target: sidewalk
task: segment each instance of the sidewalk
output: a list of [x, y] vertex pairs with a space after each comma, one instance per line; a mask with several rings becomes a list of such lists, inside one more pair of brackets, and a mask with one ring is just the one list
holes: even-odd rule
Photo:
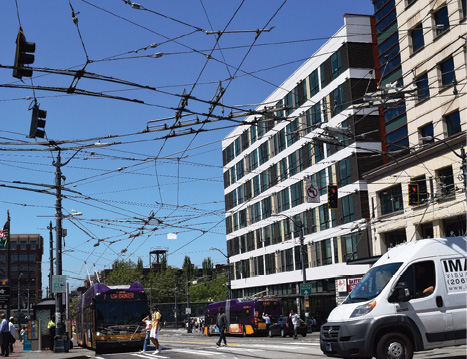
[[50, 350], [37, 351], [23, 352], [23, 347], [22, 342], [16, 341], [14, 345], [14, 352], [10, 354], [9, 358], [15, 358], [38, 359], [44, 359], [48, 358], [50, 359], [57, 358], [55, 359], [67, 358], [84, 359], [93, 358], [95, 355], [94, 351], [93, 351], [79, 347], [75, 347], [67, 353], [54, 353]]

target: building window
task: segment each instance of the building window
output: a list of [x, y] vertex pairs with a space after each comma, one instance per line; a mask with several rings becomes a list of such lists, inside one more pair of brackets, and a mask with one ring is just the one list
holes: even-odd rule
[[306, 100], [306, 96], [305, 91], [306, 93], [305, 86], [305, 81], [300, 81], [302, 82], [298, 83], [294, 90], [295, 104], [295, 108], [297, 108], [301, 106]]
[[247, 213], [246, 209], [244, 209], [239, 212], [239, 227], [242, 228], [246, 227], [247, 223]]
[[299, 151], [296, 151], [294, 152], [288, 156], [289, 172], [289, 176], [293, 176], [294, 175], [298, 172], [299, 164], [297, 161], [297, 152]]
[[314, 145], [315, 159], [315, 163], [317, 163], [322, 160], [324, 159], [324, 145], [321, 143], [316, 143], [316, 141]]
[[289, 92], [284, 98], [284, 107], [286, 107], [285, 114], [286, 112], [286, 116], [290, 115], [294, 110], [294, 105], [292, 101], [292, 92]]
[[433, 124], [431, 123], [419, 128], [419, 132], [422, 142], [422, 144], [426, 144], [433, 143], [434, 141], [434, 133]]
[[347, 185], [351, 183], [351, 172], [350, 157], [345, 159], [338, 162], [338, 168], [340, 179], [339, 177], [341, 187]]
[[428, 98], [430, 94], [429, 93], [429, 89], [428, 76], [426, 72], [425, 74], [421, 76], [416, 79], [417, 94], [418, 98], [418, 102], [421, 102]]
[[37, 242], [35, 240], [31, 240], [29, 244], [30, 245], [30, 249], [33, 250], [37, 249]]
[[351, 195], [347, 195], [349, 196], [342, 197], [341, 204], [342, 202], [343, 219], [343, 223], [347, 223], [351, 222], [355, 220], [354, 209], [354, 205], [353, 196]]
[[291, 146], [291, 145], [299, 140], [298, 122], [298, 118], [296, 118], [296, 119], [292, 121], [286, 126], [287, 140], [287, 146]]
[[22, 250], [26, 250], [27, 248], [27, 242], [25, 241], [20, 241], [20, 248], [18, 249]]
[[331, 239], [327, 239], [323, 241], [321, 241], [321, 259], [322, 265], [327, 265], [332, 264], [332, 246]]
[[351, 260], [358, 259], [357, 248], [357, 239], [356, 235], [349, 235], [343, 237], [344, 242], [343, 255], [343, 259], [345, 262], [349, 260]]
[[327, 193], [326, 171], [325, 169], [324, 169], [313, 175], [312, 176], [312, 183], [317, 185], [318, 190], [320, 195], [323, 195]]
[[269, 246], [271, 243], [271, 235], [270, 226], [267, 226], [263, 228], [263, 243], [264, 247]]
[[258, 167], [258, 153], [256, 149], [254, 151], [249, 154], [249, 162], [250, 172]]
[[436, 171], [438, 182], [438, 183], [441, 193], [442, 196], [447, 196], [453, 194], [454, 194], [455, 190], [454, 179], [452, 168], [452, 166], [449, 166]]
[[243, 160], [241, 160], [236, 164], [236, 168], [237, 180], [240, 180], [244, 175], [244, 164]]
[[419, 192], [419, 203], [423, 203], [427, 201], [428, 199], [428, 192], [426, 179], [425, 175], [414, 178], [409, 183], [418, 184]]
[[325, 73], [324, 64], [323, 62], [320, 66], [320, 75], [321, 89], [323, 89], [326, 85], [326, 80]]
[[313, 126], [311, 127], [316, 128], [321, 122], [321, 106], [319, 102], [316, 103], [316, 104], [312, 106], [311, 110], [312, 124]]
[[266, 274], [272, 274], [276, 273], [275, 257], [275, 253], [265, 254], [266, 270]]
[[323, 230], [330, 228], [329, 217], [329, 212], [327, 206], [328, 205], [322, 205], [318, 207], [319, 209], [319, 217], [320, 227], [320, 231]]
[[293, 271], [294, 269], [293, 252], [293, 248], [292, 248], [285, 250], [285, 264], [286, 262], [285, 270], [288, 271]]
[[268, 161], [269, 160], [268, 143], [267, 141], [266, 141], [259, 146], [259, 164], [261, 165]]
[[279, 192], [279, 197], [278, 195], [279, 203], [279, 212], [281, 212], [289, 209], [290, 207], [290, 203], [289, 190], [290, 189], [286, 188], [285, 189]]
[[287, 179], [288, 177], [288, 170], [287, 161], [287, 157], [286, 157], [279, 161], [280, 173], [280, 180], [283, 181]]
[[244, 202], [243, 187], [242, 185], [237, 188], [237, 204], [242, 204]]
[[319, 92], [319, 85], [318, 70], [316, 70], [312, 72], [309, 77], [309, 83], [310, 97], [314, 96], [315, 94]]
[[344, 91], [344, 87], [341, 83], [333, 92], [334, 101], [333, 116], [334, 116], [338, 114], [343, 111], [346, 107]]
[[406, 6], [408, 7], [417, 1], [418, 0], [407, 0], [407, 5]]
[[380, 192], [379, 193], [379, 197], [381, 209], [381, 215], [384, 215], [396, 212], [396, 211], [403, 210], [403, 202], [401, 185], [400, 184], [390, 187]]
[[414, 53], [424, 47], [424, 43], [423, 28], [421, 23], [416, 26], [409, 32], [412, 45], [412, 53]]
[[267, 173], [268, 175], [268, 170], [264, 170], [264, 171], [260, 173], [260, 184], [261, 192], [263, 192], [268, 189], [268, 178]]
[[261, 219], [261, 209], [260, 202], [256, 202], [253, 206], [253, 222], [255, 223], [260, 221]]
[[286, 219], [282, 220], [282, 225], [284, 233], [284, 240], [289, 240], [293, 237], [292, 236], [291, 224], [289, 219]]
[[303, 189], [302, 191], [303, 185], [303, 181], [298, 181], [300, 182], [294, 183], [291, 187], [292, 207], [294, 207], [304, 202]]
[[449, 19], [447, 6], [440, 8], [434, 15], [435, 24], [436, 28], [436, 35], [439, 36], [445, 32], [449, 30]]
[[467, 9], [466, 11], [467, 4], [466, 6], [466, 0], [461, 0], [461, 5], [462, 15], [464, 19], [467, 15], [466, 14]]
[[455, 81], [454, 61], [452, 57], [451, 57], [440, 63], [439, 68], [441, 76], [441, 85], [444, 86], [448, 86], [452, 85]]
[[262, 218], [265, 219], [270, 217], [272, 212], [271, 211], [271, 197], [267, 197], [261, 201], [262, 213]]
[[250, 143], [252, 144], [256, 142], [257, 138], [257, 132], [256, 125], [252, 125], [249, 130], [250, 132]]
[[336, 79], [342, 72], [342, 68], [341, 51], [339, 50], [337, 51], [331, 55], [331, 65], [332, 79]]
[[457, 133], [461, 132], [460, 115], [459, 111], [456, 111], [444, 117], [444, 121], [446, 125], [447, 131], [448, 136], [451, 136]]
[[259, 175], [258, 175], [253, 178], [253, 196], [255, 197], [259, 195], [260, 193], [260, 184]]

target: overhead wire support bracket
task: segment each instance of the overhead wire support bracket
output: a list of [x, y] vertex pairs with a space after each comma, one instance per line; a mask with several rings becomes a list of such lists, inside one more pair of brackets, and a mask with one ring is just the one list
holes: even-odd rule
[[210, 35], [220, 35], [230, 33], [255, 33], [258, 35], [262, 33], [263, 32], [269, 32], [275, 28], [275, 26], [273, 26], [268, 29], [264, 29], [248, 30], [243, 30], [217, 31], [204, 31], [205, 34]]

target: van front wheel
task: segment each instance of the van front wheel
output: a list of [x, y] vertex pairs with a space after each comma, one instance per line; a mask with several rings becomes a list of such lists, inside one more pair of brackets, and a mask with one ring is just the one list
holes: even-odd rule
[[381, 337], [378, 343], [377, 350], [377, 359], [412, 359], [413, 355], [413, 346], [409, 339], [406, 335], [399, 333], [388, 333]]

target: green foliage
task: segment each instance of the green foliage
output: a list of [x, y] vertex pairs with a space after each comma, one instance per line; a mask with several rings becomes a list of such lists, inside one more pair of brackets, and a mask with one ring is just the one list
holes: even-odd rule
[[115, 260], [112, 266], [112, 270], [105, 280], [105, 285], [128, 285], [136, 281], [140, 281], [146, 290], [150, 304], [157, 303], [173, 303], [176, 295], [178, 302], [186, 300], [187, 278], [188, 274], [191, 301], [206, 301], [213, 300], [215, 301], [227, 299], [227, 289], [225, 285], [228, 277], [224, 274], [216, 275], [211, 257], [204, 259], [202, 263], [203, 271], [203, 278], [199, 278], [193, 285], [194, 276], [197, 272], [196, 268], [191, 262], [190, 258], [186, 255], [181, 273], [179, 269], [167, 265], [167, 260], [163, 258], [160, 271], [156, 273], [151, 270], [148, 274], [144, 275], [143, 261], [139, 258], [136, 263], [131, 260]]
[[126, 261], [117, 259], [113, 262], [112, 266], [112, 270], [105, 280], [105, 285], [129, 285], [136, 281], [142, 281], [143, 277], [143, 271], [142, 262], [140, 258], [136, 264], [131, 260]]

